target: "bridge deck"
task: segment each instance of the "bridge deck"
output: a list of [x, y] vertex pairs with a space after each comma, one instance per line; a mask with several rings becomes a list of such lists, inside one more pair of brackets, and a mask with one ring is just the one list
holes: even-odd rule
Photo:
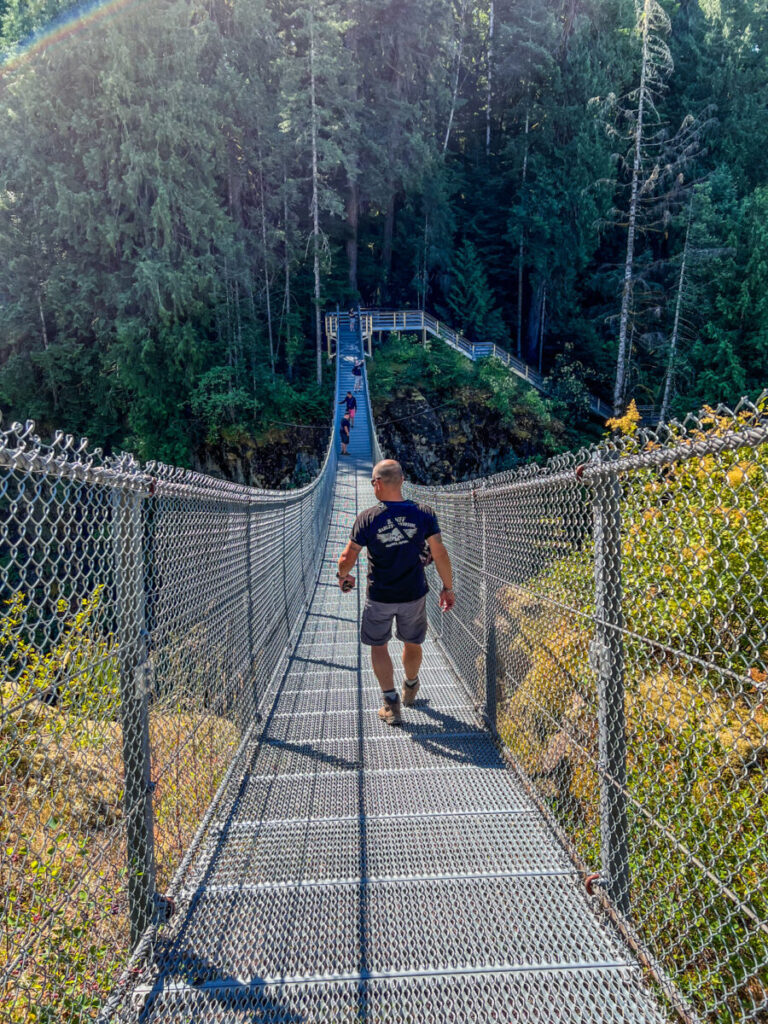
[[[356, 511], [374, 503], [370, 483], [371, 457], [366, 410], [361, 401], [347, 459], [341, 459], [323, 573], [260, 738], [253, 743], [186, 880], [177, 915], [156, 947], [153, 968], [136, 990], [123, 1018], [139, 1021], [316, 1022], [511, 1022], [655, 1022], [663, 1020], [627, 951], [595, 915], [573, 866], [475, 718], [472, 704], [431, 640], [427, 640], [420, 698], [399, 730], [378, 721], [379, 689], [357, 637], [364, 592], [342, 595], [334, 581], [335, 564]], [[351, 336], [341, 336], [341, 393], [351, 386]]]

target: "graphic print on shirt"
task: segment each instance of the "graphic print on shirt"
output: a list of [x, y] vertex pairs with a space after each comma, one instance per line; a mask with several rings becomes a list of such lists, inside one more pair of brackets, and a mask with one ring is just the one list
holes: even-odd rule
[[376, 532], [376, 539], [386, 547], [389, 548], [406, 544], [417, 532], [418, 527], [404, 516], [395, 517], [400, 527], [400, 530], [391, 519], [385, 520]]

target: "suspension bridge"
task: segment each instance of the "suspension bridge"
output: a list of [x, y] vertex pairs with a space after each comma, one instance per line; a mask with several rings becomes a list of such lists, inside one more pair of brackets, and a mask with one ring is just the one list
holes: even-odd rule
[[[349, 444], [350, 460], [337, 468], [331, 519], [319, 580], [264, 726], [211, 827], [212, 838], [192, 866], [174, 919], [133, 999], [142, 1020], [225, 1019], [411, 1021], [448, 1019], [462, 1007], [460, 1019], [552, 1021], [552, 1004], [567, 1005], [569, 1020], [659, 1021], [652, 999], [638, 987], [635, 962], [589, 905], [583, 882], [481, 725], [474, 706], [432, 639], [425, 643], [421, 693], [402, 730], [389, 729], [379, 720], [380, 691], [357, 635], [363, 593], [341, 594], [334, 575], [355, 514], [374, 502], [371, 487], [372, 455], [368, 404], [362, 399]], [[353, 388], [352, 358], [360, 352], [358, 336], [347, 329], [339, 331], [340, 396]]]
[[[12, 811], [3, 886], [14, 895], [6, 929], [4, 997], [19, 1021], [30, 1004], [61, 1008], [61, 990], [72, 994], [57, 1019], [133, 1022], [561, 1022], [762, 1021], [768, 1019], [764, 843], [766, 786], [760, 758], [768, 727], [757, 688], [765, 678], [765, 524], [752, 507], [766, 481], [768, 428], [759, 407], [747, 404], [706, 433], [701, 423], [660, 443], [604, 447], [484, 481], [410, 492], [435, 506], [453, 562], [457, 609], [441, 616], [432, 592], [419, 698], [398, 729], [379, 721], [380, 692], [358, 637], [363, 588], [342, 595], [334, 574], [356, 513], [374, 503], [369, 475], [379, 452], [364, 378], [347, 458], [339, 459], [334, 436], [318, 479], [296, 493], [261, 492], [163, 466], [106, 459], [63, 436], [46, 448], [27, 426], [4, 435], [0, 455], [7, 515], [2, 583], [26, 608], [4, 626], [4, 740], [9, 722], [30, 748], [21, 762], [12, 741], [3, 748]], [[704, 460], [710, 481], [722, 461], [719, 503], [739, 525], [736, 539], [718, 542], [733, 575], [752, 583], [684, 628], [681, 595], [658, 590], [670, 575], [695, 598], [702, 581], [687, 577], [710, 544], [709, 521], [670, 507], [674, 474]], [[336, 402], [353, 387], [352, 360], [361, 354], [361, 324], [337, 318]], [[52, 609], [65, 591], [79, 595], [82, 617], [54, 630]], [[626, 543], [635, 537], [661, 560], [658, 578]], [[74, 816], [67, 804], [97, 787], [102, 801]], [[92, 984], [83, 947], [101, 951]], [[690, 556], [675, 532], [675, 518], [686, 526]], [[659, 612], [677, 606], [671, 625]]]

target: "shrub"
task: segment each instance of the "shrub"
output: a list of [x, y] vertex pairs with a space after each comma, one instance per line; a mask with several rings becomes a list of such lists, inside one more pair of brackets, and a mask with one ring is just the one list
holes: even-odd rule
[[[765, 512], [768, 496], [768, 444], [709, 455], [694, 454], [660, 469], [641, 468], [622, 475], [622, 601], [625, 619], [627, 778], [632, 919], [641, 937], [694, 1005], [712, 1020], [740, 1019], [768, 998], [768, 989], [760, 976], [766, 964], [765, 941], [755, 921], [768, 919], [768, 877], [764, 852], [768, 829], [768, 710], [765, 705], [768, 605], [768, 529]], [[503, 737], [556, 815], [587, 865], [600, 866], [598, 714], [595, 672], [590, 656], [595, 608], [592, 555], [586, 548], [568, 553], [520, 590], [510, 587], [498, 591], [498, 661], [505, 699], [499, 721]], [[699, 427], [687, 434], [677, 429], [669, 439], [670, 446], [692, 446], [750, 426], [754, 413], [726, 419], [707, 409]], [[620, 458], [655, 449], [630, 418], [614, 425], [628, 432], [619, 447]]]

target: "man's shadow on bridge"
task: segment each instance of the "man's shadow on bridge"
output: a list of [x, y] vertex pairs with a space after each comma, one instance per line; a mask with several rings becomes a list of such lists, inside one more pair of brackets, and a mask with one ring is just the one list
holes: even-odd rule
[[[480, 726], [455, 717], [450, 711], [432, 707], [427, 694], [403, 712], [403, 722], [398, 731], [408, 736], [411, 742], [452, 763], [491, 769], [504, 769], [504, 764], [492, 744], [489, 733]], [[420, 711], [434, 726], [433, 730], [421, 731], [425, 723], [408, 723], [408, 716], [410, 711]]]
[[268, 991], [264, 979], [255, 977], [244, 983], [240, 979], [222, 972], [215, 964], [193, 952], [177, 947], [172, 951], [173, 965], [166, 970], [147, 997], [138, 1014], [138, 1024], [149, 1024], [158, 1017], [167, 1018], [169, 1007], [163, 1007], [164, 990], [162, 980], [187, 986], [183, 993], [175, 997], [181, 1005], [171, 1007], [175, 1019], [206, 1021], [213, 1015], [228, 1011], [237, 1015], [237, 1020], [254, 1024], [299, 1024], [316, 1019], [312, 1006], [308, 1016], [290, 1004], [301, 1000], [302, 994], [298, 986], [288, 986], [277, 983], [270, 984]]

